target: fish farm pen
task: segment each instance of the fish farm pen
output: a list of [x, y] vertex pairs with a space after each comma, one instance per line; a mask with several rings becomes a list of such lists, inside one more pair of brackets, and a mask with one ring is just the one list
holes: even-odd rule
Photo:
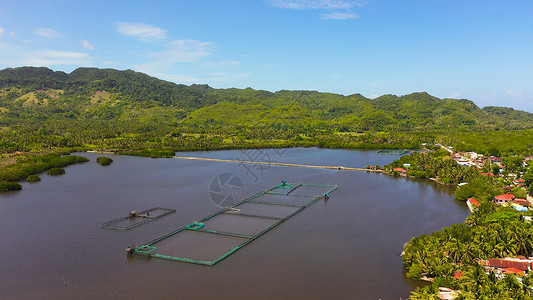
[[165, 208], [157, 207], [148, 209], [139, 212], [131, 211], [128, 216], [123, 217], [113, 220], [105, 222], [100, 226], [103, 228], [115, 229], [122, 230], [128, 230], [133, 228], [147, 223], [175, 212], [177, 211], [174, 209]]
[[376, 154], [381, 155], [402, 155], [406, 154], [410, 152], [409, 150], [378, 150], [376, 153]]
[[158, 258], [210, 266], [214, 265], [280, 224], [320, 199], [328, 199], [331, 192], [337, 189], [337, 185], [327, 185], [304, 183], [283, 183], [282, 184], [254, 195], [235, 204], [214, 213], [200, 220], [173, 231], [139, 247], [131, 247], [127, 249], [129, 255], [150, 258]]

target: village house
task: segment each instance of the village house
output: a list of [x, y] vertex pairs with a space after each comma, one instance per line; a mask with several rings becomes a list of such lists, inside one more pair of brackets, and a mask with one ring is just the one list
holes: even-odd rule
[[458, 297], [458, 291], [445, 287], [439, 287], [439, 290], [438, 297], [443, 300], [452, 300]]
[[525, 199], [516, 199], [512, 201], [514, 203], [524, 207], [530, 207], [531, 203]]
[[504, 204], [506, 204], [515, 199], [515, 196], [511, 194], [500, 194], [502, 195], [495, 196], [494, 199], [494, 203], [499, 205]]
[[467, 201], [467, 205], [472, 212], [476, 209], [480, 207], [480, 205], [479, 201], [473, 198], [468, 198]]
[[515, 179], [514, 181], [513, 179], [513, 184], [516, 186], [524, 186], [525, 184], [525, 180], [523, 179]]
[[494, 258], [487, 260], [479, 260], [478, 263], [492, 269], [498, 273], [503, 274], [517, 274], [524, 275], [528, 272], [532, 270], [532, 266], [533, 260], [522, 257], [512, 258], [506, 257], [508, 258]]
[[493, 173], [481, 173], [482, 176], [485, 176], [496, 177]]

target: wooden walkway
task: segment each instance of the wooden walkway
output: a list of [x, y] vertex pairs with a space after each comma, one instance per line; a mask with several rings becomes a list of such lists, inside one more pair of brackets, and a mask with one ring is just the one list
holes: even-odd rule
[[245, 161], [237, 160], [221, 159], [207, 158], [193, 157], [177, 156], [173, 156], [173, 158], [192, 160], [212, 161], [219, 162], [242, 163], [252, 164], [271, 165], [277, 166], [296, 167], [301, 167], [323, 169], [348, 170], [362, 171], [371, 172], [381, 173], [383, 170], [373, 170], [364, 168], [360, 168], [337, 166], [329, 166], [313, 165], [309, 165], [286, 163], [269, 162], [255, 161]]

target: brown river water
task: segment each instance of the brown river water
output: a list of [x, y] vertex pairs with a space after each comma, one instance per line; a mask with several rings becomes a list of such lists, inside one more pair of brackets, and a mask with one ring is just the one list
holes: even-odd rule
[[[41, 175], [43, 181], [36, 183], [22, 183], [23, 191], [0, 194], [0, 299], [405, 299], [413, 289], [424, 284], [405, 278], [400, 255], [403, 244], [416, 235], [429, 233], [452, 224], [463, 222], [468, 213], [466, 205], [453, 199], [453, 190], [430, 181], [408, 179], [358, 171], [317, 169], [174, 159], [158, 159], [109, 155], [114, 161], [110, 166], [102, 167], [94, 161], [103, 154], [79, 153], [89, 158], [91, 162], [66, 167], [66, 174], [61, 176]], [[318, 201], [212, 267], [164, 260], [128, 257], [123, 249], [132, 244], [140, 245], [219, 210], [219, 199], [211, 200], [212, 180], [225, 172], [240, 179], [244, 190], [238, 197], [247, 197], [279, 184], [281, 180], [338, 185], [338, 189], [331, 193], [329, 201]], [[388, 163], [399, 157], [378, 155], [373, 151], [358, 151], [296, 148], [296, 149], [196, 152], [177, 153], [184, 156], [353, 167]], [[126, 231], [100, 228], [101, 223], [124, 216], [131, 210], [141, 211], [153, 207], [173, 208], [176, 212]], [[231, 193], [232, 189], [225, 186], [222, 193]]]

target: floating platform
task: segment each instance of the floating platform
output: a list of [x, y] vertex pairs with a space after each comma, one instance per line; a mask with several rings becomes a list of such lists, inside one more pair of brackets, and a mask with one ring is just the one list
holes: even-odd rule
[[152, 208], [148, 209], [138, 212], [133, 211], [127, 216], [103, 223], [100, 227], [105, 228], [123, 230], [128, 230], [133, 228], [147, 223], [177, 211], [174, 209], [165, 208], [157, 207]]
[[378, 150], [376, 153], [376, 154], [381, 155], [402, 155], [406, 154], [410, 152], [409, 150]]
[[173, 231], [137, 248], [133, 247], [127, 249], [129, 255], [150, 258], [157, 258], [203, 265], [212, 266], [219, 262], [304, 209], [321, 199], [329, 198], [329, 193], [337, 189], [337, 185], [324, 185], [304, 183], [286, 183], [254, 195], [231, 206], [216, 212], [200, 220]]

